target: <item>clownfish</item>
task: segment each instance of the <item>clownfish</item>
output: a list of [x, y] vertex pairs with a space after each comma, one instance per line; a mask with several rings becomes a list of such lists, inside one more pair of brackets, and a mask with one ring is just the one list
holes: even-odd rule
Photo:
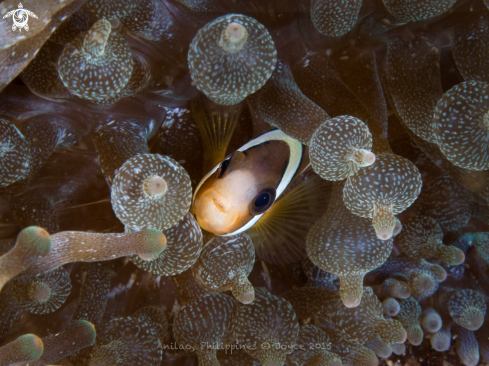
[[200, 226], [205, 230], [218, 235], [235, 235], [250, 229], [273, 205], [277, 199], [282, 194], [296, 174], [301, 163], [303, 152], [302, 144], [279, 130], [273, 130], [263, 134], [252, 140], [228, 156], [211, 170], [201, 181], [195, 191], [193, 198], [193, 211]]
[[[198, 95], [191, 103], [193, 117], [200, 134], [203, 149], [202, 154], [204, 168], [207, 173], [196, 186], [192, 201], [192, 211], [202, 229], [215, 235], [234, 235], [244, 232], [251, 238], [257, 255], [266, 262], [280, 265], [295, 262], [304, 257], [306, 237], [310, 228], [326, 211], [331, 193], [332, 183], [322, 179], [309, 168], [301, 170], [308, 162], [307, 149], [298, 141], [288, 136], [280, 130], [271, 130], [251, 139], [252, 130], [265, 130], [270, 127], [265, 122], [253, 117], [253, 111], [247, 107], [246, 103], [232, 106], [222, 106], [211, 101], [203, 95]], [[240, 147], [230, 154], [228, 148], [234, 135], [234, 142], [243, 139]]]
[[303, 147], [300, 142], [286, 135], [281, 130], [272, 130], [257, 137], [227, 156], [208, 173], [197, 186], [193, 198], [193, 211], [200, 226], [205, 230], [218, 235], [235, 235], [245, 231], [250, 236], [259, 257], [269, 263], [280, 264], [292, 263], [302, 258], [305, 254], [305, 239], [310, 228], [326, 211], [331, 194], [332, 183], [321, 178], [309, 168], [297, 175], [304, 152]]

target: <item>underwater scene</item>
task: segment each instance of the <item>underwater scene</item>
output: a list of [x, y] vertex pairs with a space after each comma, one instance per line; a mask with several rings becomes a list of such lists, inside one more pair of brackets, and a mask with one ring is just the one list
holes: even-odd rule
[[0, 0], [0, 366], [20, 365], [97, 366], [344, 366], [405, 365], [462, 366], [489, 365], [489, 4], [489, 0], [24, 0]]

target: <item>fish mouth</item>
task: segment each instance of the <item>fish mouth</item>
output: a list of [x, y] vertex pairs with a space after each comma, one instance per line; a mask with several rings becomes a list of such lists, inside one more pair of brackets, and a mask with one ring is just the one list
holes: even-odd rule
[[209, 197], [213, 202], [214, 205], [217, 210], [224, 214], [228, 214], [231, 208], [228, 202], [220, 196], [212, 196], [214, 197]]
[[227, 234], [238, 220], [240, 215], [235, 208], [231, 205], [227, 199], [211, 188], [205, 192], [199, 197], [194, 200], [194, 210], [197, 220], [202, 228], [215, 234], [220, 235]]

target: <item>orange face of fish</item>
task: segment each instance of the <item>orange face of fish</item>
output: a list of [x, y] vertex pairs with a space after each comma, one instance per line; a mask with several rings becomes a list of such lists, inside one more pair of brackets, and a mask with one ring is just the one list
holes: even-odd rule
[[289, 146], [284, 141], [272, 140], [243, 151], [237, 151], [227, 157], [224, 161], [220, 163], [215, 173], [208, 177], [198, 190], [193, 203], [194, 211], [198, 222], [203, 229], [218, 235], [223, 235], [232, 233], [246, 225], [253, 217], [265, 213], [273, 204], [276, 197], [276, 190], [287, 166], [290, 154]]

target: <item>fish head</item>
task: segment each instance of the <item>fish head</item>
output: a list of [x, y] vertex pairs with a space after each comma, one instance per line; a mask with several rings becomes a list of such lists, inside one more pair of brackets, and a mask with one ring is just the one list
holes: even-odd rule
[[199, 225], [205, 230], [218, 235], [234, 235], [249, 228], [271, 207], [283, 189], [284, 175], [290, 175], [290, 167], [291, 147], [287, 142], [277, 139], [262, 139], [259, 144], [246, 145], [228, 156], [204, 177], [194, 195], [193, 208]]

